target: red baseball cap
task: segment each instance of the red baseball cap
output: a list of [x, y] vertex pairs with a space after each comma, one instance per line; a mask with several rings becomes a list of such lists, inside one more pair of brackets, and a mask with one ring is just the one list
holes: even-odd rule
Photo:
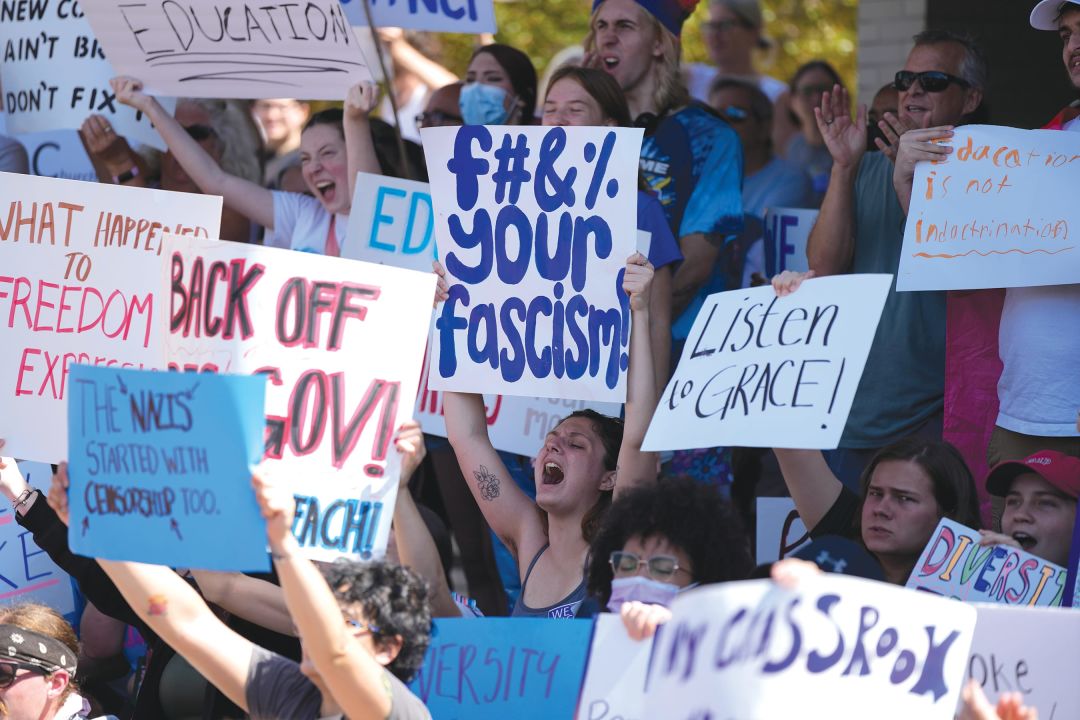
[[1002, 462], [992, 468], [986, 479], [986, 489], [992, 495], [1003, 497], [1007, 495], [1011, 482], [1018, 476], [1025, 473], [1033, 473], [1037, 474], [1063, 493], [1075, 499], [1080, 497], [1080, 459], [1056, 451], [1044, 450], [1020, 460]]

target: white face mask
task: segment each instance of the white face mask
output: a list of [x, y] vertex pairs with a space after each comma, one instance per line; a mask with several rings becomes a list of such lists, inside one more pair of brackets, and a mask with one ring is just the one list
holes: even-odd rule
[[627, 578], [617, 578], [612, 581], [612, 589], [607, 608], [610, 612], [618, 613], [625, 602], [636, 601], [648, 604], [656, 604], [669, 607], [681, 589], [676, 585], [655, 580], [638, 575]]

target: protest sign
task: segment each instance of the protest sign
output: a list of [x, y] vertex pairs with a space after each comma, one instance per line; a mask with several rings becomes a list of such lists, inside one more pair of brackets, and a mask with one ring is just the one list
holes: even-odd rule
[[673, 618], [658, 632], [650, 661], [644, 717], [677, 720], [696, 718], [788, 718], [797, 704], [799, 717], [810, 720], [854, 717], [952, 719], [962, 682], [976, 618], [974, 607], [866, 580], [830, 574], [801, 581], [795, 590], [786, 590], [768, 580], [711, 585], [680, 594], [672, 606]]
[[94, 182], [98, 182], [98, 176], [77, 132], [73, 130], [54, 130], [56, 131], [38, 132], [21, 135], [17, 138], [27, 150], [30, 169], [30, 174], [38, 176]]
[[251, 474], [262, 457], [266, 377], [143, 371], [76, 365], [72, 368], [69, 407], [69, 546], [83, 556], [225, 571], [267, 571], [271, 568], [266, 550], [265, 526], [251, 486]]
[[112, 0], [79, 0], [116, 73], [140, 79], [149, 94], [191, 97], [259, 98], [300, 97], [316, 100], [343, 100], [350, 85], [372, 79], [354, 32], [338, 0], [310, 0], [306, 2], [252, 5], [236, 0], [191, 0], [182, 4], [173, 0], [151, 0], [141, 3], [117, 3]]
[[497, 32], [493, 0], [341, 0], [347, 16], [352, 24], [367, 26], [368, 22], [364, 7], [364, 1], [369, 2], [373, 23], [379, 27], [398, 27], [416, 30], [479, 34]]
[[[79, 606], [74, 584], [66, 573], [53, 562], [48, 555], [35, 544], [30, 532], [16, 523], [14, 510], [5, 504], [0, 510], [0, 602], [8, 605], [24, 602], [37, 602], [51, 607], [71, 621], [77, 621], [76, 612]], [[48, 464], [26, 461], [15, 463], [12, 458], [4, 458], [9, 464], [3, 474], [20, 473], [29, 485], [40, 490], [47, 490], [51, 483], [52, 472]], [[38, 495], [35, 501], [45, 502], [44, 495]]]
[[978, 618], [967, 667], [967, 675], [980, 683], [991, 702], [996, 704], [997, 697], [1008, 692], [1022, 693], [1024, 704], [1037, 709], [1040, 718], [1051, 720], [1080, 717], [1080, 687], [1076, 682], [1076, 648], [1080, 646], [1080, 613], [1058, 609], [1001, 606], [1001, 605], [975, 604]]
[[979, 546], [979, 532], [947, 518], [942, 518], [908, 579], [907, 587], [926, 591], [964, 601], [1026, 605], [1058, 606], [1062, 604], [1066, 582], [1066, 570], [1021, 549], [1005, 545]]
[[[7, 114], [8, 133], [15, 134], [64, 129], [77, 129], [90, 114], [103, 115], [113, 126], [116, 132], [129, 140], [132, 145], [145, 144], [164, 150], [164, 143], [147, 119], [133, 109], [118, 103], [107, 82], [114, 74], [78, 3], [71, 0], [1, 0], [0, 5], [0, 46], [3, 50], [0, 74], [3, 98], [1, 103]], [[175, 104], [174, 99], [162, 98], [162, 102], [171, 114]]]
[[792, 554], [809, 543], [810, 539], [808, 532], [796, 509], [794, 501], [788, 497], [758, 497], [756, 508], [756, 564], [761, 565], [774, 562]]
[[411, 417], [434, 295], [435, 275], [311, 254], [255, 246], [171, 237], [167, 239], [163, 282], [172, 290], [166, 348], [170, 367], [178, 370], [267, 374], [269, 381], [266, 410], [266, 472], [280, 474], [290, 482], [299, 503], [292, 530], [308, 555], [327, 560], [344, 555], [381, 556], [385, 549], [397, 491], [399, 458], [391, 442], [399, 426]]
[[1069, 607], [1080, 607], [1080, 512], [1074, 522], [1074, 526], [1070, 549], [1065, 597], [1062, 605]]
[[68, 450], [65, 394], [70, 366], [75, 363], [129, 367], [164, 367], [161, 330], [154, 316], [165, 304], [157, 300], [162, 265], [161, 242], [165, 231], [209, 237], [218, 235], [222, 204], [220, 197], [0, 173], [0, 310], [0, 422], [0, 436], [7, 439], [7, 451], [16, 457], [49, 462], [61, 460]]
[[831, 449], [838, 446], [891, 282], [891, 276], [879, 274], [835, 276], [805, 281], [799, 290], [781, 299], [770, 286], [730, 291], [709, 296], [696, 317], [679, 362], [651, 422], [643, 447], [649, 451], [731, 446]]
[[1080, 274], [1080, 249], [1073, 234], [1080, 225], [1080, 211], [1075, 201], [1075, 188], [1080, 185], [1080, 136], [1051, 130], [1023, 130], [995, 126], [975, 125], [956, 128], [951, 144], [953, 152], [941, 163], [917, 164], [897, 279], [897, 290], [943, 290], [1033, 286], [1075, 283]]
[[409, 687], [425, 704], [436, 720], [459, 718], [477, 720], [513, 718], [522, 720], [571, 717], [582, 682], [592, 623], [585, 621], [568, 622], [560, 619], [534, 619], [490, 618], [480, 621], [473, 619], [439, 619], [435, 621], [431, 644], [424, 662]]
[[629, 298], [620, 286], [626, 260], [636, 246], [637, 161], [642, 130], [575, 127], [476, 127], [423, 129], [435, 214], [436, 238], [449, 283], [449, 299], [438, 306], [430, 385], [433, 389], [621, 402], [625, 399], [630, 323]]
[[575, 718], [579, 720], [627, 720], [644, 717], [644, 689], [652, 641], [636, 641], [628, 636], [621, 615], [604, 613], [596, 618], [584, 680]]
[[764, 220], [765, 256], [766, 273], [770, 277], [786, 270], [805, 272], [809, 270], [806, 249], [810, 233], [820, 212], [814, 209], [782, 208], [766, 208]]
[[429, 186], [425, 183], [359, 172], [357, 179], [342, 257], [395, 266], [425, 272], [432, 272], [432, 262], [436, 257], [434, 237], [434, 217]]

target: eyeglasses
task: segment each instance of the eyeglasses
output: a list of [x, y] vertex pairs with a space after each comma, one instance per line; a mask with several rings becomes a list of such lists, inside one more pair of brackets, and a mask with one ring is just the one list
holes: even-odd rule
[[750, 111], [742, 107], [733, 105], [717, 108], [717, 112], [726, 120], [730, 123], [740, 123], [748, 119], [750, 115]]
[[366, 631], [372, 634], [377, 634], [381, 631], [379, 626], [371, 623], [367, 623], [353, 619], [347, 618], [345, 620], [346, 624], [362, 631]]
[[51, 674], [40, 666], [28, 663], [11, 663], [5, 662], [0, 664], [0, 689], [5, 689], [13, 685], [16, 679], [18, 670], [23, 669], [32, 671], [46, 676]]
[[216, 131], [210, 126], [199, 124], [193, 124], [184, 128], [192, 139], [196, 141], [201, 141], [216, 136]]
[[463, 119], [461, 116], [439, 111], [422, 112], [416, 116], [415, 120], [417, 127], [429, 127], [438, 126], [459, 125], [463, 124]]
[[727, 32], [736, 28], [750, 28], [749, 24], [736, 19], [727, 19], [716, 21], [708, 21], [701, 23], [701, 27], [704, 32], [717, 33]]
[[917, 72], [902, 70], [896, 73], [893, 85], [898, 91], [907, 91], [913, 84], [917, 80], [924, 91], [934, 93], [945, 91], [952, 82], [962, 87], [970, 87], [970, 83], [962, 78], [938, 71], [931, 71]]
[[668, 580], [679, 570], [687, 571], [679, 566], [676, 558], [671, 556], [659, 555], [644, 559], [633, 553], [621, 551], [613, 551], [609, 559], [614, 575], [619, 576], [633, 575], [637, 573], [642, 562], [647, 565], [648, 573], [652, 578], [659, 580]]

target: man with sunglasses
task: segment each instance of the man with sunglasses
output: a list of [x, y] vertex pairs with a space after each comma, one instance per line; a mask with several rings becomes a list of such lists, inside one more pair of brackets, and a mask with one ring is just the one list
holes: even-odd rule
[[[941, 292], [891, 292], [888, 296], [839, 448], [826, 454], [832, 469], [843, 482], [854, 488], [863, 467], [879, 448], [905, 437], [915, 436], [941, 439], [945, 352], [945, 294]], [[894, 165], [888, 153], [867, 153], [866, 107], [859, 106], [857, 119], [852, 117], [847, 92], [837, 86], [815, 111], [816, 120], [834, 162], [819, 218], [809, 238], [807, 252], [809, 265], [818, 275], [897, 272], [906, 216], [893, 185]], [[912, 128], [958, 125], [981, 104], [986, 72], [982, 54], [968, 38], [944, 31], [926, 31], [917, 35], [906, 63], [894, 80], [899, 94], [899, 121]]]

